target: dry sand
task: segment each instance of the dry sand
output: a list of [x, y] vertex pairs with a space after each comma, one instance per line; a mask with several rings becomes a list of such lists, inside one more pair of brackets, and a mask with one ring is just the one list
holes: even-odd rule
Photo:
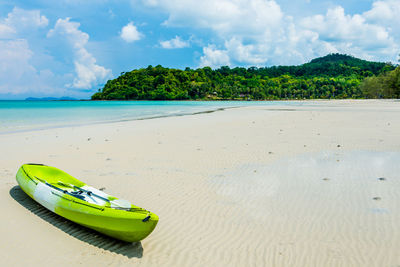
[[[104, 265], [181, 266], [400, 266], [400, 101], [347, 101], [308, 101], [299, 106], [278, 105], [236, 108], [205, 114], [44, 130], [0, 135], [0, 199], [3, 204], [0, 223], [0, 262], [2, 266], [42, 265], [73, 266], [80, 264], [88, 266]], [[49, 212], [25, 195], [16, 183], [15, 174], [20, 165], [29, 161], [55, 166], [98, 188], [105, 187], [106, 192], [127, 199], [159, 215], [160, 221], [154, 232], [140, 243], [127, 244], [95, 233]]]

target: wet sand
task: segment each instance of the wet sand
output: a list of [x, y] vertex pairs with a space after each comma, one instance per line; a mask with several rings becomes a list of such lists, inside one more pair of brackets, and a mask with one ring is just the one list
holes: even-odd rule
[[[85, 265], [203, 266], [400, 266], [400, 204], [400, 102], [371, 100], [367, 101], [346, 100], [342, 101], [306, 101], [297, 106], [258, 106], [229, 109], [212, 113], [44, 130], [0, 135], [0, 199], [4, 205], [0, 227], [0, 258], [5, 266], [40, 265]], [[42, 163], [60, 168], [91, 185], [99, 188], [104, 187], [106, 192], [127, 199], [159, 215], [160, 221], [154, 232], [142, 242], [131, 244], [117, 241], [75, 224], [49, 212], [25, 195], [15, 182], [15, 174], [20, 165], [27, 162]]]

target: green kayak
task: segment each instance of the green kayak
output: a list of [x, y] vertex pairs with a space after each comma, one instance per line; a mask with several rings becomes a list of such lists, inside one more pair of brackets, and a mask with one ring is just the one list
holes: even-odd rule
[[78, 180], [70, 175], [56, 168], [39, 164], [24, 164], [19, 169], [16, 176], [17, 181], [23, 191], [36, 201], [51, 211], [67, 219], [117, 239], [129, 242], [134, 242], [142, 240], [152, 232], [158, 223], [158, 216], [142, 208], [133, 205], [128, 201], [111, 196]]

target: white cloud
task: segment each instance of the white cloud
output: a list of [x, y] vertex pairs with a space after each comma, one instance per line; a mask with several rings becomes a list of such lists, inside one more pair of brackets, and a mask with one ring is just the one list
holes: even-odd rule
[[397, 43], [400, 43], [400, 30], [399, 32], [400, 24], [400, 0], [387, 0], [385, 1], [378, 1], [374, 2], [371, 9], [363, 14], [363, 18], [364, 17], [368, 23], [383, 26], [388, 33], [395, 39]]
[[65, 19], [58, 19], [53, 29], [48, 32], [48, 37], [52, 37], [56, 35], [63, 37], [69, 44], [73, 51], [74, 57], [74, 64], [77, 77], [74, 78], [73, 83], [69, 85], [74, 88], [81, 89], [89, 89], [94, 86], [105, 81], [112, 76], [111, 70], [97, 64], [94, 56], [88, 52], [85, 46], [87, 45], [89, 38], [88, 34], [79, 30], [80, 23], [70, 21], [70, 17]]
[[267, 61], [268, 58], [265, 52], [271, 49], [267, 44], [243, 44], [242, 40], [234, 37], [229, 40], [225, 41], [224, 45], [229, 53], [235, 60], [241, 62], [245, 62], [254, 65], [259, 65]]
[[179, 36], [176, 36], [175, 38], [168, 40], [164, 41], [160, 41], [160, 44], [162, 48], [169, 49], [173, 49], [184, 48], [189, 46], [189, 42], [187, 41], [182, 40]]
[[[48, 32], [47, 37], [56, 36], [61, 38], [55, 38], [51, 41], [45, 38], [45, 34], [49, 21], [39, 10], [27, 10], [15, 8], [0, 20], [0, 96], [16, 98], [23, 96], [52, 96], [73, 95], [79, 97], [86, 97], [82, 90], [76, 90], [72, 91], [66, 87], [81, 89], [87, 89], [102, 82], [111, 77], [111, 71], [97, 64], [94, 56], [86, 50], [86, 46], [89, 39], [89, 35], [79, 30], [79, 24], [66, 20], [59, 19], [53, 29]], [[71, 49], [75, 75], [66, 71], [65, 63], [57, 62], [50, 52], [43, 47], [52, 42], [60, 42], [59, 47], [65, 44], [64, 55], [68, 55]], [[61, 69], [66, 74], [54, 74]], [[38, 50], [37, 41], [41, 45]]]
[[7, 94], [16, 95], [26, 93], [34, 94], [39, 93], [45, 93], [48, 95], [54, 94], [58, 89], [54, 87], [54, 81], [53, 83], [54, 74], [49, 70], [38, 70], [31, 64], [31, 60], [33, 53], [29, 47], [27, 40], [21, 39], [17, 39], [15, 40], [0, 40], [0, 88], [0, 94]]
[[48, 19], [43, 15], [41, 15], [39, 10], [26, 10], [15, 7], [8, 15], [4, 20], [4, 24], [11, 25], [17, 28], [27, 28], [46, 27], [48, 24]]
[[0, 38], [10, 38], [16, 34], [16, 30], [12, 27], [8, 25], [0, 23]]
[[399, 50], [400, 36], [398, 29], [400, 25], [400, 0], [383, 0], [375, 1], [368, 12], [360, 14], [348, 15], [341, 6], [328, 9], [326, 13], [308, 17], [296, 17], [296, 19], [284, 14], [276, 0], [223, 0], [219, 1], [209, 0], [200, 1], [194, 0], [142, 0], [147, 6], [160, 9], [168, 13], [168, 17], [162, 24], [168, 27], [180, 27], [197, 28], [209, 30], [214, 36], [213, 41], [203, 48], [203, 54], [200, 58], [200, 66], [209, 64], [213, 67], [230, 63], [245, 65], [292, 64], [302, 63], [312, 58], [334, 52], [346, 53], [369, 59], [386, 61], [390, 59], [394, 60]]
[[1, 82], [0, 91], [2, 93], [18, 93], [29, 89], [25, 87], [26, 75], [31, 76], [36, 73], [35, 67], [31, 66], [29, 61], [32, 56], [32, 52], [29, 48], [28, 42], [25, 40], [19, 39], [21, 40], [14, 40], [0, 41], [0, 78]]
[[303, 20], [303, 26], [318, 33], [321, 40], [334, 42], [348, 42], [349, 45], [353, 45], [362, 46], [367, 48], [371, 46], [374, 47], [385, 47], [391, 43], [392, 41], [387, 30], [383, 27], [378, 25], [368, 24], [363, 16], [358, 14], [352, 16], [350, 15], [346, 15], [344, 9], [341, 7], [337, 7], [328, 10], [325, 16], [319, 15], [307, 18]]
[[352, 54], [366, 58], [374, 59], [370, 55], [375, 54], [378, 60], [380, 58], [391, 58], [398, 51], [399, 47], [391, 34], [389, 29], [383, 25], [368, 22], [367, 15], [363, 14], [347, 15], [342, 7], [338, 6], [327, 11], [326, 15], [318, 15], [306, 18], [302, 20], [302, 26], [317, 33], [318, 33], [320, 42], [327, 42], [333, 45], [338, 51]]
[[154, 0], [150, 1], [143, 1], [149, 6], [154, 7], [158, 7], [168, 12], [168, 19], [162, 24], [169, 27], [177, 26], [210, 29], [216, 36], [216, 41], [203, 48], [203, 55], [200, 59], [200, 65], [203, 66], [208, 64], [213, 67], [220, 65], [228, 65], [234, 63], [244, 64], [261, 65], [270, 61], [277, 43], [281, 42], [284, 39], [286, 19], [278, 4], [273, 0], [237, 0], [233, 1], [227, 0], [216, 1], [210, 0], [201, 1], [191, 0]]
[[400, 24], [400, 16], [399, 18], [400, 10], [400, 1], [396, 0], [388, 0], [384, 1], [377, 1], [373, 3], [371, 10], [367, 11], [363, 15], [368, 21], [383, 25], [391, 26], [393, 27]]
[[43, 15], [41, 15], [39, 10], [26, 10], [15, 7], [11, 12], [6, 15], [8, 16], [0, 20], [0, 38], [6, 38], [11, 39], [17, 37], [17, 33], [20, 33], [25, 30], [34, 30], [38, 28], [45, 28], [48, 24], [48, 19]]
[[62, 80], [62, 77], [56, 77], [51, 70], [47, 69], [38, 70], [31, 62], [35, 54], [30, 48], [28, 39], [24, 38], [28, 29], [30, 34], [35, 34], [39, 28], [45, 28], [48, 24], [48, 19], [37, 10], [26, 10], [18, 8], [14, 8], [5, 18], [0, 18], [0, 39], [0, 55], [0, 95], [17, 96], [21, 94], [28, 93], [32, 95], [39, 93], [44, 93], [48, 95], [52, 95], [60, 93], [60, 89], [53, 79]]
[[139, 40], [143, 37], [143, 34], [138, 31], [136, 26], [132, 23], [134, 22], [130, 22], [122, 28], [120, 35], [120, 37], [124, 40], [129, 43]]
[[202, 67], [207, 66], [214, 67], [225, 66], [229, 66], [231, 65], [227, 50], [220, 50], [216, 49], [214, 45], [210, 45], [208, 46], [203, 48], [203, 54], [204, 54], [200, 59], [200, 66]]
[[277, 26], [283, 15], [278, 4], [272, 0], [234, 0], [236, 1], [224, 0], [217, 1], [211, 0], [205, 0], [201, 1], [193, 0], [143, 0], [143, 2], [149, 6], [162, 8], [169, 13], [169, 17], [163, 24], [167, 26], [188, 26], [192, 27], [212, 29], [220, 34], [227, 35], [235, 33], [247, 36], [253, 36], [256, 34], [264, 33], [266, 28], [273, 28]]

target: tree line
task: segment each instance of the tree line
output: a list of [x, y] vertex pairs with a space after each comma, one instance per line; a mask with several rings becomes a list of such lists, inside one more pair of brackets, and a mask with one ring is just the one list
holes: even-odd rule
[[392, 71], [384, 72], [379, 75], [370, 77], [366, 77], [363, 81], [360, 86], [361, 91], [363, 92], [366, 98], [396, 98], [396, 99], [400, 98], [400, 67], [398, 67]]
[[[246, 68], [240, 67], [232, 68], [224, 66], [214, 70], [209, 67], [194, 69], [187, 68], [183, 70], [163, 67], [159, 65], [155, 67], [151, 66], [122, 73], [118, 78], [108, 81], [105, 86], [92, 96], [92, 100], [267, 100], [290, 99], [331, 99], [352, 98], [399, 97], [399, 70], [391, 64], [362, 60], [351, 56], [338, 54], [331, 54], [324, 57], [314, 59], [308, 63], [297, 66], [278, 66], [258, 68], [254, 67]], [[382, 86], [378, 88], [377, 84], [384, 81], [390, 83], [389, 87]]]

